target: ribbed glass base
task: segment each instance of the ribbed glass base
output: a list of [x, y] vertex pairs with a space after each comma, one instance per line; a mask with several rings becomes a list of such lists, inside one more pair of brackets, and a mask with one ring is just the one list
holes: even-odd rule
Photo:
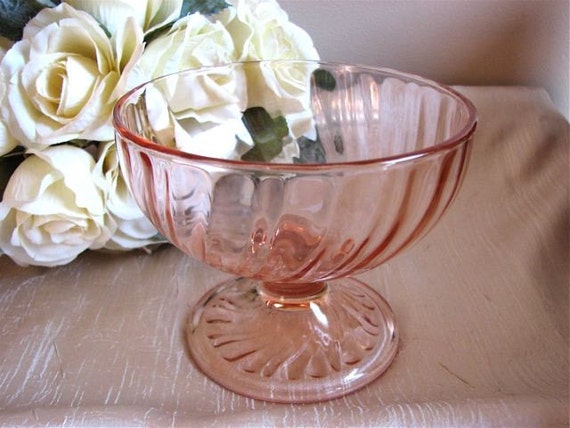
[[389, 367], [397, 352], [399, 336], [391, 309], [381, 296], [358, 279], [344, 278], [323, 283], [299, 285], [284, 286], [281, 293], [279, 284], [265, 284], [249, 279], [235, 279], [224, 283], [212, 290], [197, 303], [188, 321], [187, 335], [190, 354], [199, 369], [217, 383], [237, 393], [261, 400], [286, 403], [315, 402], [339, 397], [354, 391], [373, 381]]

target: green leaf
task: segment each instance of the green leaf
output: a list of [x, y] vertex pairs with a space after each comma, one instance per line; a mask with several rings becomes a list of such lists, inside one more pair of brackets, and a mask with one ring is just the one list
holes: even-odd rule
[[206, 16], [216, 14], [220, 12], [224, 9], [230, 6], [225, 0], [183, 0], [180, 17], [184, 17], [184, 16], [198, 12], [201, 14]]
[[14, 41], [21, 40], [24, 28], [28, 21], [34, 17], [39, 11], [46, 7], [54, 7], [59, 1], [55, 2], [47, 0], [0, 0], [0, 35]]
[[314, 80], [316, 85], [320, 88], [329, 91], [333, 91], [336, 87], [336, 81], [332, 73], [326, 70], [322, 69], [316, 69], [313, 73]]
[[111, 32], [108, 29], [103, 23], [97, 20], [98, 23], [100, 28], [102, 29], [106, 36], [110, 39], [112, 36]]
[[344, 152], [344, 145], [342, 137], [339, 133], [336, 133], [333, 140], [333, 145], [334, 143], [335, 150], [337, 153], [342, 155]]
[[256, 162], [268, 162], [281, 153], [283, 146], [283, 139], [288, 135], [289, 131], [285, 117], [279, 116], [273, 120], [264, 108], [260, 107], [253, 107], [248, 109], [243, 113], [242, 120], [254, 143], [254, 147], [244, 154], [241, 158], [242, 160]]
[[154, 30], [149, 33], [144, 37], [144, 41], [147, 45], [151, 42], [169, 31], [172, 27], [174, 23], [170, 22]]
[[314, 163], [321, 164], [326, 163], [326, 154], [319, 137], [318, 134], [316, 139], [312, 140], [306, 137], [300, 137], [297, 141], [299, 148], [300, 154], [300, 158], [294, 158], [294, 162], [299, 164]]

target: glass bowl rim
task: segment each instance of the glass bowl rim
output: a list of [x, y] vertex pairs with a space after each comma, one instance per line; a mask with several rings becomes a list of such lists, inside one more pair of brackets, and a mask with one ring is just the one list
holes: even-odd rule
[[[168, 157], [174, 157], [225, 168], [284, 172], [333, 169], [375, 165], [391, 165], [412, 160], [453, 149], [460, 146], [471, 139], [477, 126], [478, 120], [477, 111], [473, 103], [465, 96], [449, 86], [418, 75], [389, 68], [366, 65], [355, 63], [300, 59], [275, 59], [273, 60], [237, 61], [208, 66], [202, 66], [184, 69], [157, 77], [140, 84], [129, 90], [118, 99], [113, 108], [112, 117], [114, 132], [131, 143], [152, 152], [157, 152]], [[120, 112], [127, 103], [129, 99], [149, 85], [173, 76], [194, 71], [206, 71], [248, 64], [262, 64], [265, 63], [297, 63], [310, 64], [372, 72], [403, 79], [409, 83], [413, 82], [447, 93], [460, 101], [469, 113], [466, 123], [460, 130], [450, 137], [426, 148], [383, 157], [340, 162], [314, 163], [305, 163], [301, 164], [287, 163], [256, 162], [233, 159], [218, 158], [194, 154], [155, 143], [128, 129], [124, 124], [121, 118]]]

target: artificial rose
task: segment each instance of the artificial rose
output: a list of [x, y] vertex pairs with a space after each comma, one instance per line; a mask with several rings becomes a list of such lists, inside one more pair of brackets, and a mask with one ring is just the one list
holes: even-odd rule
[[94, 185], [91, 176], [96, 161], [87, 151], [70, 145], [59, 145], [40, 152], [32, 150], [33, 154], [25, 159], [11, 176], [0, 203], [0, 249], [17, 263], [23, 265], [55, 266], [69, 263], [85, 250], [101, 248], [110, 237], [111, 229], [105, 225], [105, 210], [103, 192]]
[[23, 39], [11, 48], [0, 63], [0, 76], [6, 86], [0, 112], [2, 119], [15, 138], [28, 148], [43, 149], [51, 145], [76, 139], [104, 141], [113, 139], [111, 115], [115, 101], [125, 92], [129, 71], [143, 50], [143, 36], [141, 30], [132, 18], [126, 18], [123, 27], [109, 39], [95, 19], [86, 12], [78, 11], [63, 2], [58, 7], [42, 9], [24, 28]]
[[[290, 21], [286, 13], [275, 0], [235, 0], [235, 7], [229, 8], [221, 12], [218, 17], [228, 30], [236, 44], [239, 60], [246, 61], [284, 59], [301, 59], [316, 60], [320, 57], [308, 33]], [[248, 102], [250, 107], [263, 105], [272, 117], [282, 115], [286, 117], [293, 137], [296, 138], [314, 129], [310, 107], [310, 76], [315, 67], [301, 64], [297, 68], [284, 64], [271, 65], [266, 63], [261, 65], [259, 69], [248, 73], [247, 81], [248, 89]]]
[[[245, 77], [241, 72], [233, 71], [231, 67], [224, 67], [214, 72], [203, 72], [199, 77], [192, 73], [188, 75], [173, 75], [157, 82], [157, 86], [148, 86], [144, 91], [146, 113], [153, 132], [153, 139], [160, 144], [176, 148], [186, 152], [209, 157], [232, 158], [236, 157], [236, 133], [243, 138], [249, 136], [241, 119], [247, 103]], [[238, 126], [243, 132], [236, 131]]]
[[[1, 156], [9, 152], [18, 145], [17, 140], [14, 138], [12, 136], [0, 118], [0, 156]], [[7, 39], [0, 37], [0, 63], [7, 50], [11, 47], [11, 43]], [[0, 78], [0, 99], [2, 99], [5, 92], [6, 85], [4, 79]]]
[[93, 179], [95, 183], [103, 192], [107, 215], [111, 217], [112, 221], [106, 222], [115, 226], [112, 237], [106, 243], [104, 248], [111, 250], [128, 250], [147, 246], [156, 243], [158, 233], [154, 227], [141, 211], [132, 196], [123, 177], [120, 172], [115, 141], [100, 144], [99, 158], [93, 172]]
[[[212, 145], [213, 140], [199, 131], [217, 129], [216, 125], [241, 120], [241, 112], [246, 108], [245, 79], [242, 73], [226, 68], [210, 73], [206, 72], [199, 76], [188, 74], [183, 74], [169, 78], [167, 84], [161, 82], [160, 90], [148, 89], [145, 93], [149, 119], [158, 138], [164, 145], [176, 145], [179, 149], [202, 155], [225, 157], [234, 150], [235, 139], [226, 140], [232, 145]], [[150, 43], [146, 48], [136, 68], [139, 82], [191, 68], [229, 63], [236, 60], [236, 53], [231, 36], [220, 22], [213, 22], [196, 12], [177, 21], [170, 30]], [[203, 141], [208, 141], [210, 145], [205, 145]]]
[[212, 22], [207, 18], [199, 13], [195, 13], [182, 18], [175, 23], [168, 32], [158, 37], [147, 45], [136, 67], [140, 83], [154, 78], [186, 69], [232, 62], [237, 59], [234, 44], [230, 35], [223, 25], [219, 22]]
[[[18, 145], [17, 141], [13, 138], [1, 120], [0, 122], [0, 156], [1, 156], [9, 152], [13, 149]], [[0, 83], [0, 94], [1, 96], [2, 89]]]
[[[215, 123], [211, 122], [206, 124], [186, 120], [175, 122], [174, 130], [176, 146], [179, 150], [197, 155], [225, 159], [239, 159], [245, 152], [253, 147], [253, 142], [241, 119], [242, 118], [235, 118], [221, 123]], [[236, 145], [236, 137], [242, 143]]]
[[319, 56], [311, 38], [306, 31], [289, 21], [288, 15], [275, 0], [234, 0], [234, 7], [226, 8], [218, 15], [218, 19], [222, 22], [232, 36], [238, 52], [238, 59], [242, 61], [281, 59], [318, 59]]
[[182, 4], [182, 0], [116, 0], [112, 1], [106, 0], [63, 0], [75, 8], [89, 13], [102, 23], [111, 34], [115, 34], [121, 28], [126, 17], [132, 16], [145, 34], [149, 33], [177, 19], [181, 12]]

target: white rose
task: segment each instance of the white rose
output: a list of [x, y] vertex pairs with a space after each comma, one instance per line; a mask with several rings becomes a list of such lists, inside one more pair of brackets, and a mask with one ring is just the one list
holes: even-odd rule
[[63, 0], [77, 9], [87, 12], [93, 16], [106, 27], [111, 34], [115, 34], [121, 28], [126, 17], [132, 16], [145, 34], [149, 33], [178, 18], [181, 12], [183, 0], [116, 0], [112, 1], [106, 0]]
[[[17, 140], [14, 139], [9, 132], [2, 121], [0, 121], [0, 156], [10, 152], [12, 150], [18, 145]], [[2, 90], [0, 85], [0, 95]]]
[[218, 19], [222, 22], [232, 36], [238, 52], [238, 59], [242, 61], [281, 59], [319, 59], [318, 53], [314, 46], [312, 39], [306, 31], [289, 21], [288, 16], [275, 0], [236, 0], [234, 7], [226, 8], [218, 15]]
[[[225, 157], [235, 149], [235, 135], [219, 144], [203, 131], [211, 129], [216, 136], [220, 137], [220, 130], [217, 126], [241, 120], [241, 113], [247, 106], [245, 78], [242, 73], [226, 68], [211, 72], [204, 72], [199, 76], [186, 73], [170, 77], [145, 91], [146, 103], [148, 117], [157, 139], [164, 145], [176, 146], [181, 150], [212, 157]], [[161, 76], [192, 68], [230, 63], [236, 60], [235, 48], [231, 36], [220, 22], [213, 22], [198, 12], [178, 20], [169, 31], [149, 43], [136, 67], [139, 83]]]
[[113, 128], [110, 120], [114, 103], [125, 90], [129, 71], [142, 52], [142, 32], [132, 18], [126, 19], [121, 30], [109, 39], [95, 19], [84, 11], [78, 11], [64, 3], [55, 8], [44, 8], [24, 27], [23, 38], [8, 51], [0, 64], [1, 77], [6, 85], [5, 94], [2, 101], [1, 112], [2, 119], [15, 138], [28, 148], [42, 149], [50, 145], [75, 139], [83, 139], [104, 141], [113, 139]]
[[93, 183], [91, 176], [95, 162], [91, 155], [86, 151], [71, 145], [59, 145], [40, 152], [36, 151], [22, 162], [11, 176], [0, 203], [0, 249], [20, 265], [28, 265], [53, 266], [67, 264], [85, 250], [101, 248], [110, 237], [110, 230], [105, 224], [105, 210], [103, 194]]
[[177, 72], [186, 69], [228, 63], [236, 60], [236, 52], [231, 36], [220, 22], [212, 22], [204, 16], [198, 13], [194, 13], [178, 20], [168, 32], [149, 43], [136, 67], [137, 71], [140, 75], [139, 83], [161, 76]]
[[[290, 21], [286, 13], [275, 0], [235, 0], [235, 6], [221, 12], [218, 17], [231, 34], [239, 54], [239, 60], [246, 61], [284, 59], [300, 59], [319, 60], [319, 55], [308, 33]], [[272, 117], [283, 115], [287, 120], [292, 136], [296, 138], [314, 130], [310, 108], [310, 76], [315, 67], [300, 64], [299, 66], [264, 64], [260, 69], [251, 71], [247, 77], [249, 106], [263, 106]]]
[[[0, 156], [1, 156], [9, 152], [18, 145], [17, 141], [10, 133], [0, 118]], [[6, 38], [0, 37], [0, 63], [7, 50], [10, 48], [11, 44]], [[3, 98], [5, 91], [6, 84], [4, 79], [0, 78], [0, 100]]]
[[118, 162], [117, 151], [115, 142], [101, 143], [99, 158], [94, 168], [93, 177], [94, 183], [104, 192], [107, 215], [113, 219], [110, 223], [116, 226], [111, 237], [103, 247], [112, 250], [128, 250], [143, 247], [157, 242], [157, 231], [151, 223], [144, 215], [134, 200], [120, 171]]
[[[228, 120], [222, 123], [211, 123], [203, 124], [196, 122], [182, 121], [175, 123], [174, 130], [176, 146], [179, 150], [197, 155], [225, 159], [239, 159], [241, 155], [251, 148], [254, 144], [240, 117]], [[243, 143], [238, 145], [236, 137]]]
[[232, 158], [236, 156], [236, 133], [243, 135], [236, 130], [238, 126], [247, 135], [247, 131], [241, 121], [242, 113], [247, 103], [245, 77], [241, 72], [232, 71], [231, 67], [223, 67], [215, 73], [206, 71], [198, 75], [193, 74], [175, 75], [168, 77], [168, 81], [159, 81], [156, 86], [148, 86], [140, 96], [144, 98], [145, 111], [140, 113], [145, 115], [153, 131], [153, 140], [162, 145], [174, 147], [186, 152], [209, 157]]

